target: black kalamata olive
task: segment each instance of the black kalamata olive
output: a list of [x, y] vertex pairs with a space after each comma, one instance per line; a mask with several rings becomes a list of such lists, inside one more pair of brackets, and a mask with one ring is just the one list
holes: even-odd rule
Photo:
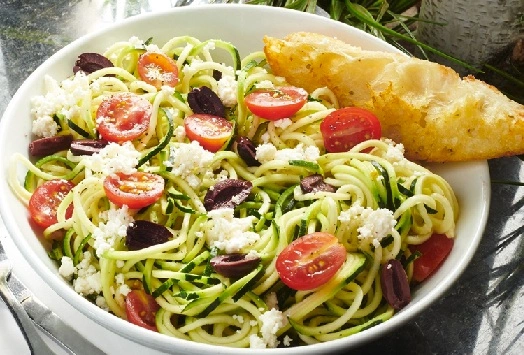
[[337, 191], [332, 185], [325, 183], [321, 174], [314, 174], [303, 178], [300, 183], [301, 190], [305, 193], [312, 193], [320, 191], [333, 192]]
[[392, 259], [382, 266], [381, 273], [381, 285], [384, 299], [395, 309], [399, 310], [405, 307], [411, 300], [411, 296], [408, 278], [406, 273], [400, 261]]
[[73, 70], [75, 74], [79, 71], [83, 71], [84, 73], [89, 74], [101, 69], [108, 67], [113, 67], [112, 63], [109, 59], [102, 55], [97, 53], [83, 53], [79, 55], [79, 56], [74, 65]]
[[71, 144], [70, 148], [73, 155], [91, 155], [98, 152], [102, 149], [107, 146], [109, 142], [105, 140], [87, 139], [82, 139], [78, 140], [74, 140]]
[[187, 101], [190, 107], [194, 113], [208, 114], [225, 118], [226, 114], [225, 107], [220, 99], [216, 93], [207, 86], [203, 86], [201, 87], [192, 89], [187, 96]]
[[30, 155], [35, 156], [45, 156], [50, 155], [56, 153], [60, 151], [69, 149], [72, 143], [73, 139], [73, 135], [57, 135], [59, 136], [48, 137], [37, 139], [33, 141], [29, 145], [29, 151]]
[[155, 245], [165, 243], [171, 238], [172, 234], [169, 229], [162, 225], [152, 222], [144, 220], [136, 220], [127, 227], [126, 245], [129, 250], [138, 250]]
[[247, 199], [252, 189], [252, 185], [249, 181], [234, 179], [229, 179], [220, 181], [208, 190], [204, 198], [204, 206], [207, 211], [222, 208], [234, 208]]
[[243, 160], [247, 166], [252, 167], [260, 166], [261, 164], [256, 158], [256, 148], [253, 142], [248, 138], [244, 136], [239, 136], [236, 140], [236, 149], [238, 154]]
[[253, 254], [231, 253], [233, 254], [227, 254], [216, 256], [211, 259], [210, 263], [214, 270], [219, 274], [229, 278], [238, 278], [242, 277], [246, 275], [255, 269], [258, 265], [260, 261], [260, 257]]

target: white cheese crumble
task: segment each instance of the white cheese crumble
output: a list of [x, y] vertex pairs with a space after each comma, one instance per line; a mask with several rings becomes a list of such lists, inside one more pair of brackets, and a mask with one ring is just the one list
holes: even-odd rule
[[111, 142], [98, 152], [88, 157], [86, 156], [84, 159], [86, 167], [96, 174], [109, 175], [115, 173], [131, 174], [136, 172], [136, 166], [141, 155], [135, 148], [131, 142], [126, 142], [121, 145], [117, 143]]
[[76, 270], [73, 261], [70, 257], [64, 256], [62, 256], [61, 260], [61, 264], [58, 270], [59, 274], [63, 277], [68, 280], [71, 280]]
[[224, 105], [228, 107], [232, 107], [237, 104], [237, 92], [238, 84], [234, 77], [230, 75], [223, 75], [221, 79], [217, 83], [218, 87], [217, 90], [217, 94], [220, 99]]
[[256, 243], [260, 238], [259, 234], [251, 231], [255, 217], [251, 216], [243, 218], [238, 218], [234, 217], [234, 209], [230, 208], [221, 208], [207, 212], [210, 219], [205, 224], [204, 228], [208, 243], [211, 247], [215, 247], [228, 253], [232, 253], [239, 252]]
[[184, 142], [186, 135], [185, 127], [182, 124], [181, 126], [177, 126], [174, 130], [173, 135], [179, 143]]
[[259, 319], [261, 323], [260, 333], [260, 337], [254, 334], [250, 336], [250, 348], [275, 348], [278, 346], [279, 342], [276, 335], [279, 329], [286, 325], [287, 321], [285, 317], [282, 312], [276, 309], [272, 309], [265, 312], [261, 315]]
[[128, 42], [136, 49], [142, 49], [144, 46], [144, 42], [141, 40], [136, 36], [133, 36], [129, 38]]
[[256, 87], [259, 89], [274, 89], [275, 87], [272, 81], [268, 80], [262, 80], [256, 84]]
[[213, 161], [214, 153], [207, 151], [196, 141], [192, 141], [191, 143], [182, 143], [172, 147], [171, 146], [169, 160], [164, 162], [165, 165], [173, 168], [172, 173], [186, 180], [191, 187], [196, 188], [201, 184], [201, 175], [205, 175], [209, 169]]
[[125, 278], [124, 274], [120, 273], [115, 276], [115, 280], [118, 287], [118, 293], [122, 294], [123, 296], [127, 296], [127, 295], [131, 290], [129, 286], [125, 283]]
[[392, 211], [380, 208], [375, 210], [368, 207], [364, 208], [359, 204], [355, 204], [345, 211], [342, 211], [338, 218], [342, 222], [348, 222], [355, 218], [360, 226], [357, 229], [359, 235], [359, 239], [371, 239], [372, 242], [380, 242], [383, 238], [392, 233], [396, 223]]
[[91, 294], [98, 294], [102, 291], [101, 276], [100, 272], [96, 268], [91, 262], [94, 259], [90, 251], [84, 251], [83, 258], [76, 267], [77, 278], [73, 280], [73, 287], [75, 291], [81, 295], [85, 296]]
[[262, 163], [269, 162], [275, 160], [282, 160], [286, 161], [293, 160], [303, 160], [307, 161], [316, 162], [320, 155], [318, 147], [314, 146], [310, 146], [304, 147], [302, 143], [298, 144], [295, 148], [289, 148], [278, 150], [273, 144], [269, 143], [263, 143], [256, 148], [256, 159]]
[[53, 119], [54, 114], [59, 114], [69, 119], [79, 114], [80, 106], [83, 99], [90, 95], [89, 81], [86, 75], [81, 70], [73, 76], [62, 81], [59, 86], [58, 81], [47, 75], [44, 77], [46, 94], [35, 96], [31, 98], [31, 112], [34, 118], [32, 131], [36, 136], [43, 137], [47, 137], [56, 136], [58, 129], [58, 125]]
[[283, 118], [272, 122], [275, 127], [283, 129], [283, 130], [293, 124], [293, 121], [289, 118]]
[[389, 139], [384, 139], [384, 140], [388, 145], [388, 149], [385, 156], [386, 159], [391, 162], [399, 162], [404, 160], [404, 154], [405, 150], [403, 144], [400, 143], [396, 144], [393, 140]]
[[135, 220], [129, 213], [129, 208], [125, 205], [117, 209], [112, 205], [110, 209], [101, 213], [100, 216], [101, 220], [106, 222], [101, 222], [97, 228], [93, 231], [94, 247], [96, 250], [96, 256], [101, 257], [107, 250], [113, 250], [115, 243], [126, 236], [127, 232], [127, 227]]

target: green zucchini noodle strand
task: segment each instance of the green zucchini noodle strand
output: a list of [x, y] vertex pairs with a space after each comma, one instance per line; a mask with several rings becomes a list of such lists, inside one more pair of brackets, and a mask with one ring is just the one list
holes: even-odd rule
[[[339, 107], [338, 99], [327, 86], [310, 92], [307, 102], [292, 116], [276, 120], [268, 120], [251, 113], [244, 101], [245, 95], [262, 90], [274, 90], [289, 85], [286, 80], [273, 74], [262, 51], [253, 52], [242, 58], [233, 44], [218, 39], [202, 41], [190, 36], [176, 36], [161, 46], [135, 37], [113, 44], [103, 54], [115, 65], [87, 74], [79, 72], [60, 82], [46, 76], [46, 87], [66, 93], [69, 88], [78, 94], [49, 114], [57, 127], [57, 135], [72, 135], [74, 139], [99, 139], [97, 112], [99, 105], [114, 94], [127, 92], [147, 100], [152, 107], [149, 125], [140, 137], [128, 142], [110, 143], [92, 156], [63, 151], [34, 159], [14, 154], [9, 172], [9, 185], [23, 204], [29, 207], [34, 192], [46, 181], [60, 179], [71, 181], [74, 185], [57, 206], [56, 222], [41, 232], [51, 245], [49, 254], [58, 264], [59, 272], [75, 291], [116, 316], [127, 319], [126, 305], [130, 291], [141, 290], [150, 295], [158, 307], [152, 325], [161, 333], [184, 340], [231, 347], [270, 347], [317, 343], [349, 336], [391, 318], [395, 312], [385, 299], [381, 287], [381, 266], [392, 259], [404, 261], [412, 255], [408, 246], [422, 243], [436, 232], [454, 238], [459, 205], [451, 186], [441, 177], [403, 156], [403, 146], [385, 138], [363, 141], [347, 152], [327, 153], [319, 124]], [[277, 271], [277, 257], [297, 239], [317, 231], [334, 235], [346, 252], [345, 261], [333, 277], [316, 289], [296, 291], [285, 285]], [[187, 98], [192, 89], [208, 86], [223, 103], [227, 118], [234, 128], [233, 138], [214, 154], [186, 136], [185, 118], [195, 113]], [[113, 173], [132, 174], [138, 172], [154, 174], [162, 178], [165, 189], [156, 202], [138, 210], [116, 203], [108, 197], [106, 179]], [[140, 78], [138, 59], [147, 51], [160, 52], [173, 59], [178, 69], [178, 81], [174, 87], [158, 87]], [[232, 196], [233, 207], [209, 208], [209, 195], [218, 184], [228, 180], [249, 180], [249, 193], [239, 202]], [[237, 277], [225, 277], [212, 266], [211, 259], [218, 254], [255, 255], [258, 264]], [[128, 229], [142, 220], [161, 224], [170, 237], [139, 248], [131, 248]], [[256, 164], [247, 164], [235, 139], [242, 135], [254, 143]], [[320, 177], [325, 188], [309, 190], [304, 182], [309, 176]], [[409, 279], [412, 265], [405, 265]]]

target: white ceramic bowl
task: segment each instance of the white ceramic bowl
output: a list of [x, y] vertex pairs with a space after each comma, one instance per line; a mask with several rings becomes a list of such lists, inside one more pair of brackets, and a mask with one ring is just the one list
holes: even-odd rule
[[[202, 40], [216, 38], [232, 42], [237, 46], [242, 56], [262, 48], [263, 35], [283, 36], [291, 32], [302, 30], [330, 35], [370, 50], [397, 51], [394, 47], [364, 32], [320, 16], [279, 8], [250, 5], [203, 5], [174, 9], [160, 13], [140, 15], [79, 39], [58, 52], [42, 64], [23, 84], [12, 99], [0, 123], [0, 150], [2, 158], [0, 162], [0, 211], [9, 233], [19, 249], [34, 270], [66, 301], [99, 324], [125, 337], [157, 350], [182, 354], [295, 354], [297, 348], [265, 349], [235, 349], [211, 346], [177, 339], [142, 329], [103, 311], [74, 292], [70, 286], [58, 275], [56, 266], [51, 262], [28, 222], [28, 215], [26, 209], [13, 194], [7, 184], [7, 171], [11, 156], [17, 152], [27, 155], [31, 126], [29, 97], [43, 93], [43, 75], [48, 74], [58, 79], [65, 79], [71, 72], [71, 66], [80, 52], [102, 52], [112, 43], [135, 36], [145, 39], [153, 37], [155, 42], [160, 44], [177, 35], [192, 35]], [[333, 352], [351, 348], [376, 338], [397, 327], [423, 310], [443, 294], [459, 276], [472, 258], [482, 235], [487, 217], [490, 193], [489, 174], [486, 161], [465, 163], [434, 165], [430, 167], [449, 181], [458, 196], [461, 212], [457, 226], [455, 247], [438, 272], [414, 292], [412, 302], [404, 309], [387, 322], [346, 338], [322, 344], [306, 346], [300, 349], [301, 354], [316, 354]]]

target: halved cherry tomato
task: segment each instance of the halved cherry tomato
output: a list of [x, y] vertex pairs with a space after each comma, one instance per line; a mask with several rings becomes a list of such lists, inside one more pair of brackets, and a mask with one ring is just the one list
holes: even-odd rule
[[152, 112], [152, 105], [148, 100], [133, 93], [119, 93], [113, 95], [102, 102], [97, 110], [96, 119], [100, 135], [106, 140], [112, 142], [120, 142], [129, 141], [139, 137], [148, 129]]
[[159, 89], [164, 85], [172, 87], [176, 86], [178, 82], [178, 68], [176, 62], [171, 58], [160, 52], [147, 52], [142, 54], [138, 60], [137, 67], [140, 78], [144, 81], [154, 86]]
[[358, 144], [366, 140], [373, 139], [379, 139], [381, 136], [381, 127], [380, 122], [376, 116], [371, 112], [367, 110], [355, 107], [347, 107], [334, 111], [324, 118], [320, 125], [320, 129], [323, 137], [325, 149], [329, 152], [346, 152]]
[[272, 121], [290, 117], [302, 108], [307, 101], [308, 94], [304, 89], [290, 86], [288, 87], [282, 87], [274, 89], [265, 89], [257, 90], [245, 96], [244, 100], [247, 107], [252, 113], [258, 116]]
[[305, 235], [297, 239], [285, 248], [278, 256], [276, 262], [276, 268], [283, 283], [295, 290], [309, 290], [314, 289], [328, 282], [338, 271], [346, 259], [346, 252], [345, 248], [334, 235], [322, 232], [317, 232]]
[[[31, 218], [40, 226], [46, 228], [56, 223], [57, 223], [57, 209], [60, 204], [75, 185], [69, 181], [61, 179], [46, 181], [36, 188], [29, 201], [28, 208]], [[73, 205], [71, 204], [66, 211], [66, 217], [68, 218], [72, 216], [73, 210]]]
[[192, 114], [194, 115], [187, 116], [184, 121], [186, 135], [191, 141], [195, 140], [204, 148], [209, 151], [214, 152], [218, 151], [230, 138], [233, 132], [233, 124], [226, 119], [222, 117], [206, 114]]
[[162, 177], [155, 174], [143, 172], [136, 172], [132, 174], [119, 173], [108, 175], [105, 179], [103, 185], [107, 196], [109, 200], [118, 206], [126, 205], [130, 208], [137, 209], [150, 205], [157, 201], [162, 195], [164, 188], [164, 181]]
[[156, 313], [160, 308], [160, 307], [154, 298], [143, 290], [132, 290], [127, 294], [125, 303], [126, 309], [127, 320], [134, 324], [150, 330], [157, 331], [155, 319]]
[[451, 252], [454, 244], [454, 239], [450, 238], [443, 234], [434, 234], [427, 240], [419, 245], [410, 245], [409, 248], [412, 253], [419, 251], [421, 253], [420, 257], [414, 260], [413, 265], [413, 279], [418, 282], [420, 282], [424, 280], [434, 273]]

